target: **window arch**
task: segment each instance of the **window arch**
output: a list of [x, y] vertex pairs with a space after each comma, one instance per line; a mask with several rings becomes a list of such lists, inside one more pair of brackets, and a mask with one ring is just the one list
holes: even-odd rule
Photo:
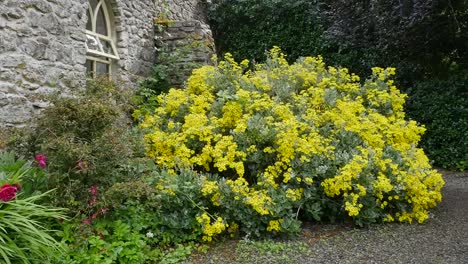
[[90, 76], [95, 77], [98, 75], [111, 75], [112, 73], [113, 64], [119, 59], [116, 46], [116, 40], [115, 31], [113, 20], [112, 11], [107, 4], [105, 0], [88, 0], [88, 9], [87, 13], [88, 19], [86, 26], [86, 64], [87, 72]]

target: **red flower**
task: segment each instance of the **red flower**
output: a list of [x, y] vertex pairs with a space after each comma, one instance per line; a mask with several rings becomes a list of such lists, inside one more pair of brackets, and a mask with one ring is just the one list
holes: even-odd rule
[[91, 224], [92, 220], [88, 218], [84, 219], [83, 219], [80, 221], [84, 224]]
[[0, 187], [0, 200], [6, 202], [11, 200], [16, 197], [17, 187], [8, 184], [4, 184], [4, 185]]
[[40, 154], [39, 154], [35, 156], [35, 160], [37, 161], [40, 168], [44, 169], [46, 166], [46, 159], [47, 159], [46, 155]]

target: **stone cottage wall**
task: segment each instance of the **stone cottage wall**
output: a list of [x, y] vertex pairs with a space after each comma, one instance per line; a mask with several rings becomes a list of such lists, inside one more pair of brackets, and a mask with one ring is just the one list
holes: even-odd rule
[[[86, 69], [84, 65], [86, 60], [85, 33], [88, 0], [0, 0], [0, 127], [22, 126], [48, 104], [43, 95], [59, 91], [64, 93], [82, 87], [85, 82]], [[203, 17], [198, 0], [108, 0], [112, 7], [116, 24], [118, 53], [121, 58], [116, 76], [132, 86], [140, 79], [148, 76], [153, 68], [156, 56], [154, 22], [162, 14], [170, 14], [169, 19], [180, 21], [202, 21]]]

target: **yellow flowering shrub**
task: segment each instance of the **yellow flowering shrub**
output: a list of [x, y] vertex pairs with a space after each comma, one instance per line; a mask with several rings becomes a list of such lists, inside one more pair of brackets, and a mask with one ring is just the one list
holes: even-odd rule
[[146, 152], [157, 164], [170, 170], [189, 169], [211, 176], [202, 178], [202, 195], [207, 201], [207, 212], [224, 218], [207, 219], [207, 215], [197, 219], [204, 227], [206, 240], [226, 230], [227, 222], [238, 223], [240, 232], [259, 235], [263, 232], [297, 232], [298, 221], [306, 219], [331, 220], [350, 217], [359, 225], [381, 221], [422, 222], [428, 218], [428, 210], [441, 201], [442, 176], [432, 169], [426, 156], [417, 145], [425, 129], [414, 122], [406, 120], [403, 108], [406, 96], [396, 88], [392, 79], [395, 74], [395, 68], [372, 68], [373, 76], [364, 81], [344, 68], [327, 67], [321, 57], [305, 57], [290, 66], [280, 49], [276, 47], [270, 51], [270, 58], [263, 64], [254, 65], [248, 71], [249, 61], [236, 63], [229, 54], [216, 66], [205, 66], [193, 71], [185, 89], [173, 89], [157, 98], [159, 106], [154, 110], [154, 114], [146, 116], [140, 126], [148, 130], [145, 138], [147, 145]]

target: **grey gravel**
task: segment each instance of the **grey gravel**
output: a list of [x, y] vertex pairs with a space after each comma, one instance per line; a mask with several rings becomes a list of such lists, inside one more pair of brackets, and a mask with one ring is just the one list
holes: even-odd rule
[[[245, 241], [240, 242], [228, 241], [220, 244], [206, 254], [198, 255], [190, 259], [185, 263], [332, 263], [445, 263], [468, 264], [468, 172], [449, 172], [443, 171], [446, 184], [443, 190], [443, 199], [441, 204], [435, 209], [431, 211], [430, 218], [423, 224], [393, 224], [375, 225], [368, 228], [357, 229], [351, 226], [337, 225], [311, 225], [305, 227], [303, 235], [295, 240], [283, 242], [266, 242], [267, 250], [258, 248], [258, 244], [245, 245]], [[267, 251], [269, 246], [274, 251], [278, 246], [281, 250], [274, 252]]]
[[446, 172], [444, 178], [446, 184], [443, 190], [443, 199], [439, 207], [432, 211], [431, 218], [423, 224], [391, 224], [364, 229], [347, 231], [335, 237], [319, 241], [310, 248], [312, 254], [303, 257], [303, 263], [468, 263], [468, 173], [450, 173]]

